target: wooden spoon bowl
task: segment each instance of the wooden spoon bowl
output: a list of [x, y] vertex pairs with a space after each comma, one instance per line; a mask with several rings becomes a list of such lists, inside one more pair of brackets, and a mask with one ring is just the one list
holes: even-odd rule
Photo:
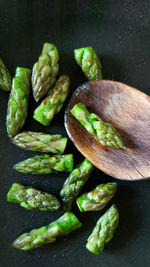
[[[145, 179], [150, 177], [150, 97], [136, 89], [119, 82], [104, 80], [98, 81], [90, 81], [78, 87], [75, 91], [72, 97], [65, 113], [65, 127], [70, 138], [78, 149], [91, 163], [104, 172], [109, 175], [116, 178], [133, 181], [136, 180]], [[70, 110], [78, 102], [84, 103], [89, 111], [97, 114], [105, 121], [112, 123], [116, 128], [122, 137], [124, 145], [127, 148], [118, 150], [110, 147], [108, 149], [104, 150], [94, 137], [88, 133], [84, 127], [71, 115]]]

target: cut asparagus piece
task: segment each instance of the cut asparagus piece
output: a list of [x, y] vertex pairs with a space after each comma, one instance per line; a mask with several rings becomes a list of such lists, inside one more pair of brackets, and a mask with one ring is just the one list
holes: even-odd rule
[[117, 184], [115, 183], [109, 183], [105, 184], [101, 184], [97, 186], [96, 187], [95, 189], [87, 193], [83, 194], [76, 199], [77, 204], [81, 212], [90, 211], [97, 211], [103, 209], [113, 197], [115, 193], [117, 188]]
[[79, 166], [71, 172], [69, 176], [66, 180], [60, 193], [60, 196], [62, 199], [64, 207], [65, 210], [70, 211], [73, 203], [76, 197], [77, 197], [85, 183], [86, 183], [93, 169], [93, 166], [86, 158]]
[[76, 216], [72, 213], [66, 212], [60, 218], [46, 226], [37, 229], [33, 229], [33, 230], [27, 233], [25, 233], [18, 237], [12, 244], [13, 247], [18, 249], [25, 250], [30, 250], [49, 243], [55, 242], [57, 238], [64, 235], [68, 235], [71, 232], [81, 227], [82, 225], [81, 223]]
[[38, 174], [48, 174], [54, 172], [54, 173], [57, 172], [61, 171], [62, 172], [71, 172], [73, 168], [73, 156], [72, 154], [62, 155], [50, 156], [46, 154], [45, 155], [35, 156], [36, 157], [29, 158], [21, 162], [20, 162], [13, 166], [13, 170], [14, 169], [19, 172], [25, 173]]
[[120, 136], [113, 125], [107, 122], [102, 121], [99, 116], [93, 113], [91, 113], [87, 110], [85, 105], [83, 103], [79, 103], [75, 105], [70, 111], [75, 118], [81, 123], [90, 134], [94, 136], [96, 140], [100, 142], [103, 146], [109, 146], [119, 149], [123, 148], [123, 144]]
[[26, 186], [16, 183], [13, 183], [7, 195], [7, 200], [10, 202], [18, 203], [23, 207], [30, 210], [31, 209], [38, 209], [44, 211], [54, 211], [59, 209], [60, 205], [59, 201], [58, 200], [55, 196], [50, 194], [46, 192], [43, 192], [32, 187]]
[[1, 58], [0, 59], [0, 88], [5, 91], [10, 91], [11, 89], [11, 77], [9, 72], [7, 68]]
[[37, 102], [38, 102], [40, 98], [44, 96], [53, 85], [55, 83], [57, 74], [58, 74], [59, 69], [58, 60], [59, 62], [59, 57], [57, 49], [54, 44], [49, 43], [45, 43], [43, 47], [42, 53], [39, 58], [38, 62], [35, 63], [33, 67], [32, 74], [32, 79], [31, 77], [32, 82], [33, 94], [36, 101]]
[[66, 75], [61, 75], [57, 81], [55, 85], [50, 91], [48, 95], [37, 108], [34, 112], [34, 119], [46, 126], [50, 125], [51, 122], [54, 117], [54, 115], [60, 111], [63, 104], [68, 95], [70, 87], [70, 80], [68, 76]]
[[102, 79], [101, 64], [99, 59], [96, 53], [92, 47], [85, 47], [83, 48], [75, 49], [74, 52], [75, 59], [77, 63], [81, 68], [85, 75], [89, 80], [98, 80]]
[[112, 205], [106, 212], [102, 217], [100, 217], [96, 224], [96, 225], [93, 230], [87, 241], [86, 247], [89, 251], [98, 255], [99, 254], [103, 251], [105, 244], [107, 244], [113, 237], [115, 231], [118, 225], [119, 219], [119, 214], [117, 209], [115, 205]]
[[23, 132], [17, 135], [12, 139], [13, 143], [22, 148], [26, 150], [34, 151], [45, 152], [49, 153], [49, 152], [57, 154], [63, 154], [67, 143], [68, 138], [63, 136], [59, 134], [53, 135], [42, 133], [27, 131], [29, 132]]
[[28, 99], [30, 91], [30, 82], [31, 70], [29, 69], [18, 67], [16, 70], [15, 76], [12, 81], [12, 87], [8, 103], [7, 118], [6, 117], [7, 130], [8, 134], [10, 137], [14, 137], [20, 131], [24, 124], [27, 116], [28, 103]]

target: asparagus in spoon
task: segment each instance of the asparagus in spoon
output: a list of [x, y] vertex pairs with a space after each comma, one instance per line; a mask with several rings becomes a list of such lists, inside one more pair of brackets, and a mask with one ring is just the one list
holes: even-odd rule
[[103, 146], [109, 146], [119, 149], [123, 148], [123, 144], [120, 136], [113, 125], [107, 122], [102, 121], [100, 117], [97, 115], [88, 111], [86, 107], [83, 103], [77, 103], [70, 111], [75, 118], [83, 125], [90, 134], [94, 136], [96, 140], [100, 142]]

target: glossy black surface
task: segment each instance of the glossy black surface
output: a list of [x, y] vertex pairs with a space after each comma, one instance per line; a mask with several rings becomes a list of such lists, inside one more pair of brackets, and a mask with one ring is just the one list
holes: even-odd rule
[[[112, 79], [126, 83], [137, 88], [150, 95], [150, 10], [150, 2], [145, 0], [120, 1], [112, 0], [103, 1], [97, 0], [68, 1], [62, 0], [58, 1], [42, 0], [0, 0], [0, 55], [4, 60], [13, 76], [16, 66], [31, 67], [38, 57], [41, 51], [43, 43], [47, 41], [57, 45], [60, 55], [60, 72], [69, 74], [72, 82], [71, 93], [80, 84], [86, 80], [80, 69], [76, 64], [73, 55], [73, 50], [78, 47], [91, 45], [100, 57], [102, 62], [104, 79]], [[86, 240], [99, 217], [103, 212], [81, 214], [75, 204], [73, 210], [83, 224], [82, 228], [66, 237], [60, 239], [46, 247], [27, 252], [18, 251], [10, 247], [11, 242], [20, 234], [33, 228], [47, 224], [61, 215], [63, 211], [53, 212], [28, 211], [15, 204], [6, 202], [6, 195], [13, 182], [19, 182], [25, 185], [30, 185], [52, 193], [58, 195], [67, 174], [55, 174], [43, 176], [23, 175], [12, 170], [12, 165], [37, 153], [24, 151], [11, 144], [6, 132], [5, 122], [8, 94], [0, 90], [0, 211], [0, 267], [64, 267], [76, 266], [103, 267], [133, 267], [150, 266], [150, 215], [149, 211], [150, 195], [150, 181], [132, 182], [118, 181], [118, 191], [112, 203], [116, 203], [120, 213], [120, 224], [114, 238], [105, 248], [104, 252], [98, 256], [90, 253], [85, 248]], [[30, 101], [28, 118], [23, 130], [43, 131], [49, 133], [59, 133], [66, 134], [63, 124], [63, 115], [65, 106], [60, 114], [56, 116], [50, 127], [44, 127], [31, 118], [36, 105], [31, 96]], [[84, 188], [85, 192], [100, 183], [115, 180], [96, 169]], [[76, 150], [70, 141], [65, 152], [73, 152], [75, 156], [75, 164], [81, 161], [82, 157]]]

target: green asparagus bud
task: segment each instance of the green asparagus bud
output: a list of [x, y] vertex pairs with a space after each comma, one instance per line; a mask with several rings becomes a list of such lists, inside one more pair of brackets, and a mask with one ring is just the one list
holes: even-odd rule
[[18, 237], [12, 244], [13, 247], [18, 249], [25, 250], [30, 250], [41, 246], [45, 244], [51, 243], [56, 241], [57, 238], [64, 235], [68, 235], [71, 232], [81, 227], [82, 225], [81, 223], [76, 216], [72, 213], [66, 212], [60, 218], [46, 226], [37, 229], [33, 229], [33, 230], [27, 233], [25, 233]]
[[91, 47], [87, 47], [83, 48], [75, 49], [74, 52], [75, 59], [77, 63], [81, 68], [85, 75], [89, 80], [98, 80], [102, 79], [101, 65], [100, 61], [93, 48]]
[[32, 79], [31, 77], [32, 82], [33, 94], [36, 101], [37, 102], [38, 102], [40, 98], [44, 96], [52, 86], [55, 83], [57, 74], [58, 74], [59, 69], [58, 60], [59, 62], [59, 57], [57, 48], [53, 44], [49, 43], [45, 43], [43, 47], [42, 53], [39, 58], [38, 62], [35, 63], [33, 67], [32, 74]]
[[10, 91], [11, 89], [11, 78], [10, 74], [8, 70], [4, 64], [1, 58], [0, 59], [0, 88], [5, 91]]
[[49, 152], [57, 154], [61, 154], [64, 152], [67, 142], [68, 138], [63, 136], [59, 134], [53, 135], [41, 133], [33, 132], [27, 131], [29, 132], [23, 132], [17, 135], [12, 139], [13, 143], [22, 148], [26, 150], [34, 151], [45, 152], [49, 153]]
[[16, 70], [15, 76], [12, 81], [12, 87], [8, 103], [7, 118], [6, 117], [7, 131], [9, 136], [12, 137], [16, 135], [24, 125], [27, 115], [28, 103], [28, 99], [30, 91], [30, 80], [31, 70], [29, 69], [18, 67]]
[[54, 87], [50, 91], [48, 95], [37, 108], [34, 112], [34, 119], [46, 126], [50, 125], [51, 122], [55, 114], [59, 112], [64, 102], [68, 95], [70, 87], [70, 80], [68, 76], [66, 75], [61, 75], [57, 81]]
[[54, 211], [59, 209], [60, 205], [60, 204], [56, 197], [50, 194], [36, 189], [28, 186], [24, 187], [24, 186], [20, 184], [14, 183], [11, 187], [7, 195], [7, 200], [10, 202], [18, 203], [23, 207], [30, 210], [33, 209], [38, 209], [44, 211]]
[[68, 211], [70, 211], [75, 198], [77, 197], [85, 183], [86, 183], [93, 169], [93, 166], [86, 158], [79, 166], [71, 172], [69, 176], [66, 180], [60, 193], [60, 198], [61, 196], [64, 205], [64, 209]]
[[103, 209], [113, 197], [115, 193], [117, 188], [117, 184], [115, 183], [108, 183], [106, 184], [102, 184], [98, 185], [95, 189], [87, 193], [83, 194], [76, 199], [77, 204], [81, 212], [90, 211], [97, 211]]
[[86, 248], [93, 253], [97, 254], [97, 255], [101, 253], [103, 251], [105, 244], [107, 244], [113, 237], [115, 231], [118, 225], [119, 219], [119, 214], [115, 205], [112, 205], [106, 212], [102, 217], [100, 217], [96, 224], [96, 225], [92, 232], [87, 241]]
[[38, 174], [45, 174], [54, 173], [59, 171], [64, 172], [71, 172], [73, 168], [73, 154], [63, 155], [50, 156], [46, 154], [45, 155], [35, 156], [36, 157], [29, 158], [21, 162], [20, 162], [13, 166], [13, 169], [19, 172], [25, 173]]
[[86, 108], [84, 104], [80, 103], [79, 103], [75, 105], [70, 111], [75, 118], [83, 125], [90, 134], [94, 136], [96, 140], [100, 142], [103, 146], [109, 146], [119, 149], [123, 148], [123, 144], [120, 136], [117, 132], [114, 126], [113, 127], [110, 123], [102, 121], [98, 115], [89, 112]]

